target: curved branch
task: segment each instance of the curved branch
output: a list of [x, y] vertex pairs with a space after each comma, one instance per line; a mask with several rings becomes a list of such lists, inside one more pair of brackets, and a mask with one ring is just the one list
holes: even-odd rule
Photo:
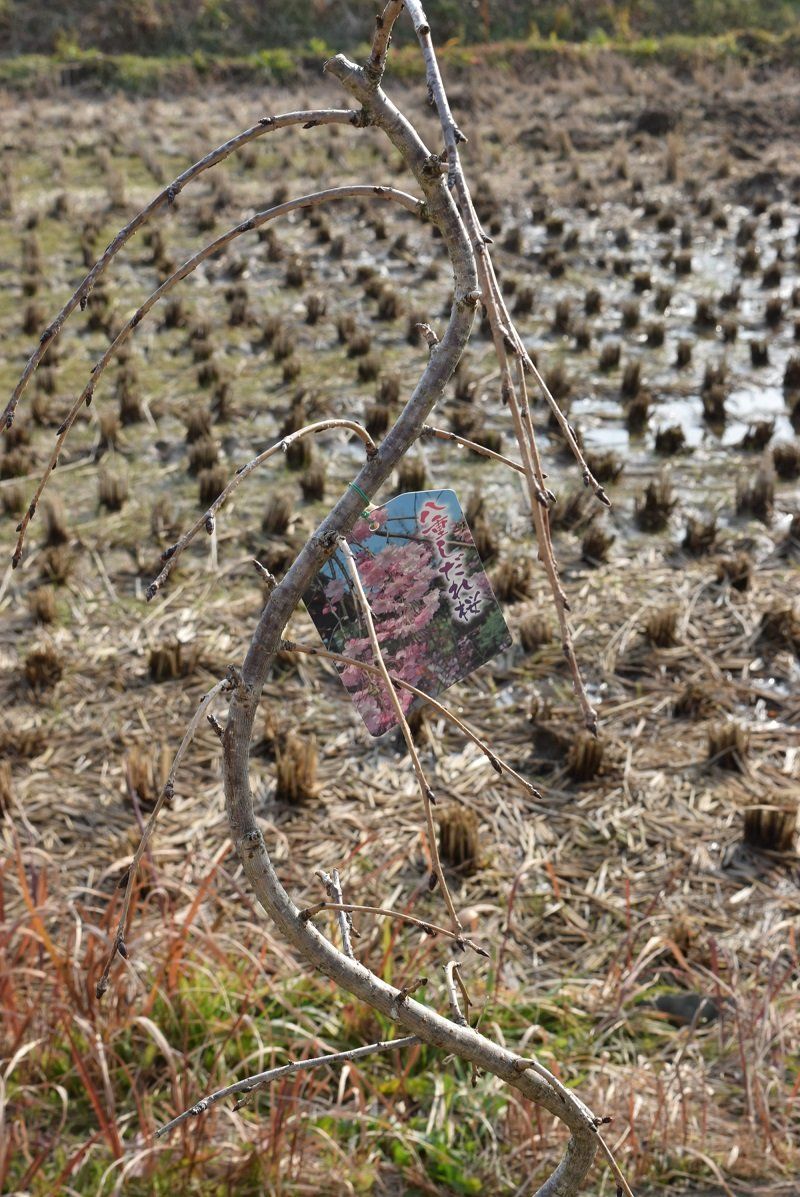
[[[542, 796], [536, 788], [495, 753], [488, 744], [477, 735], [472, 728], [443, 703], [396, 675], [390, 675], [394, 685], [406, 690], [429, 705], [446, 719], [454, 724], [465, 736], [481, 750], [497, 773], [506, 773], [516, 781], [530, 797], [540, 800]], [[303, 644], [288, 640], [281, 640], [280, 650], [321, 657], [348, 667], [358, 668], [375, 676], [381, 676], [380, 670], [376, 665], [325, 649], [320, 646]]]
[[[542, 563], [548, 578], [558, 620], [563, 653], [572, 677], [574, 691], [582, 711], [585, 726], [594, 736], [597, 732], [597, 714], [588, 697], [575, 651], [570, 624], [567, 616], [570, 606], [561, 583], [551, 539], [549, 505], [531, 502], [532, 512]], [[535, 481], [538, 495], [544, 487], [544, 478], [533, 424], [530, 414], [525, 376], [521, 359], [517, 356], [516, 361], [519, 390], [518, 396], [512, 383], [509, 390], [509, 406], [520, 430], [518, 437], [521, 447], [526, 435], [532, 476]], [[553, 494], [545, 489], [544, 493], [550, 499]]]
[[163, 586], [182, 552], [194, 538], [202, 527], [210, 534], [214, 531], [216, 513], [246, 477], [262, 464], [280, 451], [286, 452], [292, 443], [308, 435], [335, 428], [346, 428], [354, 432], [365, 443], [367, 459], [374, 457], [377, 451], [375, 443], [369, 433], [358, 422], [347, 419], [330, 419], [313, 423], [285, 436], [278, 442], [239, 469], [235, 475], [210, 506], [180, 538], [163, 552], [164, 567], [148, 588], [145, 600], [150, 601]]
[[17, 528], [18, 536], [11, 564], [15, 569], [21, 559], [27, 528], [36, 511], [40, 499], [52, 471], [56, 468], [61, 450], [68, 434], [83, 404], [90, 405], [97, 382], [118, 350], [157, 302], [179, 282], [190, 274], [205, 260], [223, 248], [238, 236], [258, 228], [272, 220], [296, 210], [332, 201], [366, 196], [394, 201], [421, 218], [426, 212], [425, 204], [411, 195], [388, 186], [358, 184], [331, 188], [299, 197], [258, 213], [221, 235], [185, 262], [150, 295], [127, 322], [92, 369], [90, 381], [73, 404], [57, 432], [56, 443], [33, 498]]
[[[271, 659], [278, 648], [283, 628], [306, 587], [352, 526], [362, 505], [355, 494], [348, 490], [316, 532], [266, 602], [243, 666], [241, 683], [233, 693], [223, 740], [226, 805], [231, 835], [257, 899], [306, 962], [428, 1044], [455, 1054], [504, 1080], [565, 1122], [572, 1134], [563, 1159], [540, 1191], [540, 1197], [571, 1197], [583, 1183], [597, 1150], [597, 1125], [577, 1105], [565, 1102], [544, 1079], [524, 1069], [515, 1055], [468, 1027], [460, 1026], [395, 989], [354, 960], [347, 957], [303, 919], [278, 878], [256, 820], [248, 770], [249, 747], [257, 705]], [[371, 123], [382, 129], [403, 156], [425, 193], [430, 215], [440, 229], [456, 275], [456, 298], [444, 338], [433, 348], [425, 370], [409, 402], [383, 442], [374, 461], [365, 465], [356, 482], [370, 499], [404, 452], [410, 447], [459, 360], [471, 326], [478, 294], [475, 257], [472, 242], [441, 175], [441, 159], [429, 152], [414, 130], [380, 89], [371, 85], [363, 71], [340, 54], [325, 65], [364, 106]]]
[[350, 1061], [381, 1052], [413, 1046], [420, 1042], [414, 1035], [399, 1039], [378, 1042], [357, 1048], [294, 1062], [256, 1074], [212, 1093], [156, 1130], [154, 1138], [162, 1138], [189, 1118], [202, 1115], [213, 1105], [226, 1097], [239, 1093], [246, 1094], [233, 1109], [238, 1109], [250, 1099], [252, 1094], [273, 1081], [298, 1072], [309, 1070], [322, 1065]]
[[348, 124], [356, 126], [361, 125], [361, 115], [358, 111], [346, 109], [318, 109], [292, 112], [272, 117], [264, 117], [258, 123], [219, 146], [179, 175], [150, 201], [114, 238], [61, 310], [43, 332], [39, 344], [29, 360], [0, 419], [0, 429], [11, 427], [16, 409], [30, 378], [43, 358], [49, 346], [58, 336], [64, 324], [76, 307], [83, 304], [97, 279], [104, 271], [113, 258], [134, 234], [165, 204], [171, 205], [186, 185], [199, 175], [219, 163], [247, 143], [277, 129], [300, 124], [305, 128], [328, 124]]

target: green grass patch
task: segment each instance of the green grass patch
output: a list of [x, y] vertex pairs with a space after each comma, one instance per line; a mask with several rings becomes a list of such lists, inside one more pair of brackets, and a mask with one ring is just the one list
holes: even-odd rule
[[[196, 89], [209, 85], [265, 85], [290, 83], [310, 70], [316, 72], [333, 50], [321, 40], [315, 38], [310, 47], [263, 49], [248, 55], [234, 56], [195, 51], [192, 55], [152, 56], [81, 51], [71, 44], [59, 55], [30, 54], [0, 59], [0, 86], [12, 91], [28, 92], [44, 88], [75, 87], [88, 92], [120, 91], [141, 96]], [[485, 67], [504, 72], [571, 61], [590, 67], [599, 57], [617, 54], [639, 63], [656, 62], [680, 69], [703, 62], [720, 63], [728, 59], [788, 66], [796, 64], [800, 55], [800, 26], [795, 25], [781, 33], [750, 27], [713, 34], [669, 34], [662, 36], [608, 36], [603, 33], [582, 42], [534, 33], [527, 38], [478, 44], [446, 43], [438, 52], [443, 65], [455, 74]], [[392, 50], [390, 72], [403, 79], [415, 80], [424, 76], [424, 64], [416, 46], [405, 45]], [[359, 58], [365, 55], [368, 47], [361, 46]]]

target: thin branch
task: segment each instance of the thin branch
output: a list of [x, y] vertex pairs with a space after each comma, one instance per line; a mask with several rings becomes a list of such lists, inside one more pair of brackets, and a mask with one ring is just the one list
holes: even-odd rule
[[[459, 158], [458, 143], [465, 140], [452, 117], [424, 10], [418, 0], [408, 0], [407, 5], [423, 52], [429, 89], [437, 109], [446, 145], [449, 183], [456, 190], [462, 215], [476, 251], [476, 264], [482, 288], [482, 299], [488, 315], [495, 349], [501, 369], [503, 396], [508, 403], [525, 471], [532, 516], [542, 561], [554, 599], [560, 627], [563, 650], [571, 672], [575, 691], [588, 729], [596, 735], [597, 715], [589, 700], [574, 650], [567, 615], [569, 605], [561, 584], [551, 542], [547, 508], [554, 497], [545, 487], [524, 380], [524, 366], [535, 369], [510, 319], [498, 285], [484, 235], [479, 222]], [[595, 492], [603, 502], [608, 502], [605, 493], [592, 477], [578, 449], [586, 485], [594, 484]], [[508, 358], [509, 348], [518, 363], [518, 390], [513, 381]], [[560, 414], [568, 441], [577, 448], [568, 421]], [[551, 395], [549, 401], [557, 407]]]
[[376, 88], [380, 85], [386, 65], [386, 61], [393, 27], [404, 6], [403, 0], [389, 0], [382, 14], [376, 15], [376, 28], [370, 54], [364, 67], [364, 72], [371, 85]]
[[489, 958], [489, 953], [462, 934], [461, 930], [453, 931], [412, 915], [386, 908], [358, 904], [321, 901], [300, 911], [300, 918], [306, 921], [325, 910], [329, 910], [356, 913], [366, 913], [398, 920], [417, 926], [428, 935], [442, 935], [453, 940], [460, 946], [466, 946], [482, 957]]
[[584, 485], [592, 490], [595, 496], [605, 507], [610, 508], [611, 503], [602, 484], [592, 474], [572, 427], [560, 406], [553, 396], [538, 368], [528, 353], [515, 327], [512, 323], [511, 328], [520, 352], [521, 359], [525, 367], [534, 377], [558, 423], [567, 444], [581, 470]]
[[[522, 407], [513, 412], [516, 397], [505, 350], [508, 340], [516, 356], [527, 356], [515, 329], [510, 337], [506, 328], [501, 328], [500, 312], [506, 317], [504, 324], [511, 324], [496, 282], [487, 247], [459, 159], [458, 143], [466, 140], [452, 117], [423, 7], [419, 0], [405, 0], [417, 34], [425, 62], [429, 92], [437, 109], [445, 141], [448, 170], [448, 184], [457, 194], [461, 214], [476, 255], [476, 266], [503, 376], [504, 392], [511, 406], [535, 524], [541, 554], [547, 571], [562, 626], [568, 631], [565, 613], [567, 603], [560, 584], [550, 541], [547, 509], [550, 497], [544, 486], [524, 381], [521, 389]], [[537, 1197], [553, 1197], [576, 1192], [584, 1180], [595, 1154], [591, 1131], [596, 1135], [597, 1125], [572, 1107], [570, 1123], [572, 1134], [569, 1146], [557, 1168], [539, 1189]], [[570, 664], [587, 725], [595, 731], [597, 719], [589, 703], [573, 653]], [[564, 638], [564, 652], [570, 658], [571, 642], [568, 636]], [[584, 482], [593, 481], [584, 461]], [[568, 428], [568, 439], [574, 447], [574, 437]]]
[[[344, 905], [344, 898], [338, 869], [334, 869], [330, 875], [323, 870], [319, 870], [315, 873], [324, 885], [330, 901], [341, 907]], [[338, 910], [337, 919], [342, 939], [342, 949], [345, 955], [355, 960], [351, 939], [351, 933], [355, 933], [350, 913], [342, 909]]]
[[358, 422], [347, 419], [329, 419], [310, 424], [286, 436], [238, 470], [231, 480], [210, 506], [180, 538], [163, 552], [162, 559], [165, 563], [160, 573], [147, 589], [146, 600], [151, 601], [166, 582], [180, 555], [203, 527], [211, 535], [215, 527], [215, 515], [242, 482], [256, 469], [280, 451], [286, 452], [293, 443], [309, 435], [336, 428], [345, 428], [355, 433], [364, 443], [368, 460], [376, 455], [377, 448], [370, 434]]
[[584, 483], [592, 488], [597, 498], [608, 507], [610, 504], [604, 490], [591, 473], [571, 427], [527, 351], [511, 319], [498, 285], [491, 260], [485, 250], [487, 239], [481, 229], [460, 161], [457, 145], [467, 140], [454, 121], [442, 79], [426, 16], [419, 0], [407, 0], [406, 6], [414, 24], [425, 62], [428, 85], [438, 112], [445, 141], [448, 165], [448, 184], [456, 189], [462, 213], [474, 244], [482, 246], [484, 253], [478, 252], [480, 275], [480, 258], [484, 258], [489, 265], [483, 299], [488, 308], [489, 294], [498, 305], [503, 315], [503, 330], [507, 335], [515, 352], [521, 356], [525, 366], [535, 377], [581, 469]]
[[92, 369], [89, 382], [73, 404], [57, 432], [55, 446], [33, 498], [17, 529], [18, 537], [11, 563], [15, 569], [21, 558], [26, 530], [36, 511], [40, 497], [52, 472], [56, 467], [63, 444], [84, 403], [89, 406], [99, 379], [118, 350], [155, 304], [179, 282], [190, 274], [205, 260], [227, 245], [238, 236], [258, 228], [270, 221], [301, 208], [306, 208], [333, 201], [358, 197], [375, 197], [396, 202], [420, 217], [425, 215], [425, 203], [402, 191], [386, 186], [360, 184], [331, 188], [299, 197], [258, 213], [221, 235], [185, 262], [150, 295], [127, 322]]
[[[606, 506], [611, 506], [604, 491], [590, 472], [570, 426], [526, 351], [507, 311], [460, 163], [457, 146], [464, 138], [452, 118], [424, 12], [419, 0], [406, 0], [425, 58], [428, 81], [440, 119], [446, 143], [449, 170], [448, 181], [456, 187], [465, 223], [477, 249], [478, 274], [484, 289], [483, 298], [492, 326], [493, 337], [505, 378], [510, 407], [517, 397], [508, 370], [505, 348], [508, 339], [520, 364], [518, 377], [521, 400], [514, 415], [515, 429], [523, 460], [530, 467], [526, 474], [531, 492], [531, 506], [542, 556], [550, 580], [562, 631], [563, 645], [587, 727], [596, 733], [597, 717], [588, 700], [573, 648], [566, 613], [568, 606], [561, 587], [551, 543], [547, 505], [540, 505], [538, 491], [550, 497], [544, 485], [522, 367], [529, 369], [537, 380], [582, 470], [584, 482]], [[593, 1129], [615, 1177], [620, 1192], [634, 1197], [610, 1150], [597, 1132], [598, 1122], [583, 1103], [534, 1060], [528, 1064], [551, 1085], [566, 1104], [570, 1104]], [[537, 1197], [546, 1197], [576, 1190], [586, 1172], [573, 1135], [574, 1151], [566, 1153], [558, 1168], [539, 1189]], [[500, 312], [505, 318], [502, 329], [497, 318]]]
[[114, 238], [61, 310], [42, 333], [39, 344], [29, 360], [0, 419], [0, 429], [11, 427], [16, 409], [30, 378], [71, 314], [79, 305], [83, 306], [94, 284], [114, 257], [151, 216], [166, 204], [170, 206], [186, 185], [200, 174], [216, 165], [247, 143], [275, 130], [299, 124], [306, 128], [329, 124], [345, 124], [360, 126], [362, 122], [361, 113], [350, 109], [317, 109], [293, 112], [263, 118], [255, 125], [223, 143], [179, 175], [150, 201]]
[[617, 1183], [618, 1193], [624, 1194], [624, 1197], [636, 1197], [620, 1168], [610, 1148], [605, 1141], [602, 1136], [598, 1133], [597, 1137], [599, 1146], [609, 1165], [610, 1170], [614, 1176]]
[[[572, 676], [573, 688], [581, 708], [585, 725], [594, 736], [597, 731], [597, 714], [588, 697], [575, 651], [567, 612], [571, 609], [561, 584], [551, 538], [549, 508], [540, 504], [532, 505], [532, 511], [542, 563], [547, 574], [558, 618], [563, 652]], [[529, 408], [525, 376], [521, 361], [516, 358], [520, 399], [518, 407], [523, 436], [527, 431], [532, 471], [538, 488], [544, 487], [544, 479]], [[508, 403], [516, 405], [516, 392], [512, 389]]]
[[162, 1138], [187, 1119], [199, 1116], [225, 1097], [242, 1092], [247, 1096], [238, 1102], [233, 1109], [238, 1109], [250, 1099], [253, 1093], [263, 1088], [274, 1080], [323, 1065], [355, 1060], [380, 1052], [393, 1050], [416, 1045], [420, 1040], [415, 1036], [409, 1036], [394, 1040], [381, 1041], [357, 1048], [298, 1061], [259, 1073], [212, 1093], [155, 1131], [155, 1138]]
[[369, 604], [350, 545], [342, 538], [340, 547], [357, 596], [360, 603], [373, 653], [387, 690], [411, 758], [412, 764], [422, 798], [427, 830], [428, 845], [432, 863], [433, 874], [441, 889], [446, 906], [458, 938], [462, 930], [446, 881], [439, 856], [432, 806], [435, 802], [435, 798], [425, 776], [404, 712], [381, 651]]
[[129, 954], [125, 944], [128, 916], [138, 867], [150, 840], [160, 813], [165, 803], [171, 800], [174, 794], [176, 775], [188, 748], [201, 722], [218, 694], [226, 690], [231, 690], [236, 680], [230, 672], [226, 678], [218, 682], [204, 695], [190, 721], [181, 743], [175, 755], [166, 781], [153, 808], [129, 867], [118, 885], [118, 889], [125, 881], [125, 890], [120, 914], [108, 958], [96, 987], [96, 995], [99, 1000], [108, 988], [110, 971], [113, 961], [118, 954], [127, 960]]
[[[432, 696], [396, 675], [392, 674], [391, 679], [394, 685], [405, 689], [426, 703], [454, 725], [473, 743], [483, 752], [497, 773], [506, 773], [516, 781], [530, 797], [541, 801], [542, 796], [536, 788], [493, 751], [489, 745], [479, 737], [475, 731], [449, 708]], [[307, 645], [283, 639], [280, 646], [281, 650], [322, 657], [343, 666], [357, 668], [377, 676], [383, 676], [377, 665], [334, 652], [315, 645]]]
[[478, 256], [479, 273], [487, 288], [486, 306], [503, 382], [503, 393], [509, 407], [519, 448], [526, 466], [526, 480], [529, 500], [541, 561], [548, 579], [558, 618], [563, 651], [572, 675], [573, 685], [587, 728], [596, 735], [597, 715], [589, 700], [575, 653], [567, 613], [570, 608], [561, 583], [551, 541], [549, 521], [549, 507], [555, 496], [546, 487], [527, 395], [525, 377], [520, 358], [516, 357], [518, 389], [513, 380], [508, 359], [507, 340], [492, 289], [491, 264], [484, 245]]
[[525, 370], [534, 376], [540, 389], [552, 411], [568, 446], [581, 470], [584, 485], [592, 489], [595, 496], [604, 506], [610, 507], [611, 503], [603, 487], [592, 474], [577, 440], [573, 429], [548, 387], [527, 349], [518, 330], [511, 317], [504, 297], [495, 273], [493, 262], [487, 252], [485, 256], [489, 288], [500, 313], [503, 334], [513, 354], [520, 359]]
[[452, 432], [425, 424], [420, 432], [423, 437], [431, 437], [460, 444], [473, 452], [499, 462], [517, 472], [525, 474], [525, 467], [519, 463], [480, 444], [458, 435]]

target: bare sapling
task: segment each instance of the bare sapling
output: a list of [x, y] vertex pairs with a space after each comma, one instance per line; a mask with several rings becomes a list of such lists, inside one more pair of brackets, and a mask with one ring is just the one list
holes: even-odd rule
[[[175, 268], [122, 326], [98, 361], [57, 431], [51, 455], [18, 526], [12, 564], [18, 567], [42, 495], [81, 409], [93, 401], [105, 372], [150, 313], [207, 259], [236, 240], [299, 209], [321, 208], [345, 200], [396, 205], [437, 229], [452, 272], [453, 298], [443, 330], [420, 324], [426, 363], [404, 407], [379, 443], [350, 415], [303, 424], [240, 468], [192, 525], [163, 553], [162, 568], [147, 590], [147, 602], [157, 600], [184, 550], [203, 532], [213, 538], [229, 497], [256, 471], [299, 441], [336, 428], [355, 435], [363, 444], [363, 465], [279, 579], [258, 561], [253, 563], [264, 584], [264, 603], [243, 662], [209, 689], [192, 718], [130, 866], [119, 886], [125, 893], [97, 993], [99, 998], [112, 982], [116, 957], [128, 958], [127, 933], [137, 869], [197, 728], [207, 718], [220, 740], [229, 831], [248, 882], [264, 910], [309, 971], [316, 969], [396, 1025], [398, 1037], [283, 1065], [236, 1081], [176, 1115], [157, 1132], [163, 1137], [190, 1117], [207, 1117], [214, 1104], [233, 1097], [237, 1109], [275, 1079], [298, 1071], [424, 1043], [440, 1051], [443, 1069], [453, 1057], [496, 1076], [563, 1122], [571, 1136], [559, 1164], [537, 1190], [537, 1197], [571, 1197], [583, 1190], [598, 1152], [606, 1158], [617, 1194], [632, 1194], [599, 1130], [611, 1118], [594, 1112], [527, 1051], [518, 1053], [470, 1025], [469, 970], [482, 967], [491, 950], [478, 934], [466, 935], [438, 853], [435, 818], [435, 778], [428, 779], [404, 711], [403, 694], [433, 707], [486, 755], [494, 770], [513, 779], [521, 802], [536, 803], [540, 794], [444, 702], [393, 673], [383, 655], [370, 604], [348, 537], [399, 463], [420, 438], [431, 437], [486, 456], [519, 476], [582, 720], [592, 735], [598, 723], [583, 682], [570, 630], [568, 599], [561, 581], [550, 534], [550, 513], [555, 497], [544, 473], [529, 391], [539, 390], [579, 468], [585, 485], [600, 503], [609, 505], [604, 490], [589, 469], [570, 424], [542, 378], [509, 313], [459, 153], [468, 140], [453, 119], [426, 16], [418, 0], [389, 0], [378, 19], [369, 56], [362, 66], [339, 54], [325, 63], [325, 72], [339, 83], [353, 107], [299, 111], [266, 117], [205, 156], [170, 183], [117, 234], [43, 333], [0, 419], [0, 426], [10, 429], [28, 383], [75, 309], [84, 308], [95, 287], [128, 241], [202, 174], [255, 139], [287, 129], [338, 126], [381, 131], [400, 154], [419, 195], [384, 184], [333, 186], [272, 205], [227, 230]], [[337, 870], [318, 873], [326, 897], [300, 909], [281, 883], [255, 812], [248, 768], [253, 724], [274, 655], [286, 651], [329, 660], [364, 673], [386, 689], [418, 786], [432, 892], [442, 901], [442, 915], [435, 923], [345, 893]], [[500, 379], [498, 398], [506, 407], [516, 443], [516, 459], [428, 423], [464, 352], [478, 311], [487, 316]], [[320, 570], [338, 553], [342, 554], [369, 639], [371, 658], [359, 659], [285, 638], [287, 623]], [[354, 917], [397, 921], [401, 934], [435, 936], [443, 948], [440, 976], [398, 988], [359, 961]], [[438, 116], [440, 135], [430, 147], [382, 87], [393, 30], [405, 7], [424, 59], [428, 96]], [[331, 911], [336, 942], [316, 925], [315, 917]], [[224, 719], [212, 710], [228, 700]]]

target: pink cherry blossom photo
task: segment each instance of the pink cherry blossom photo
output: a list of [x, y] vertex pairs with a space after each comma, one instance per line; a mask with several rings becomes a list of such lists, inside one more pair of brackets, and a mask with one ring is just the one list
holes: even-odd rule
[[[370, 607], [383, 657], [391, 673], [434, 697], [511, 645], [511, 637], [478, 554], [458, 499], [451, 489], [399, 495], [357, 521], [348, 539]], [[343, 559], [334, 553], [303, 598], [327, 649], [366, 663], [375, 662], [365, 620]], [[388, 690], [381, 679], [353, 665], [340, 668], [341, 679], [371, 734], [378, 737], [397, 724]], [[415, 704], [414, 695], [402, 689], [397, 695], [405, 712]]]

